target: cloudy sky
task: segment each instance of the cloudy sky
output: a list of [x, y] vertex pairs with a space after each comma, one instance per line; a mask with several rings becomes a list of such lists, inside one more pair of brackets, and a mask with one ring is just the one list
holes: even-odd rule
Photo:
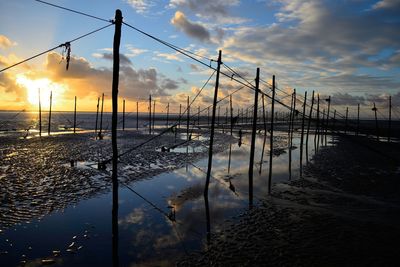
[[[322, 95], [331, 95], [338, 105], [368, 104], [371, 99], [385, 100], [389, 93], [400, 106], [400, 0], [309, 0], [248, 0], [108, 0], [47, 0], [52, 3], [91, 14], [104, 19], [112, 19], [117, 8], [122, 10], [125, 22], [168, 42], [207, 58], [217, 59], [218, 49], [223, 51], [222, 62], [253, 82], [257, 66], [261, 68], [261, 78], [268, 82], [275, 75], [280, 89], [287, 92], [294, 88], [299, 92], [315, 90]], [[53, 91], [54, 106], [55, 110], [72, 110], [73, 96], [78, 96], [79, 110], [95, 110], [98, 96], [104, 91], [107, 100], [111, 96], [112, 54], [113, 26], [72, 43], [70, 69], [65, 71], [65, 51], [60, 48], [19, 66], [0, 73], [0, 110], [15, 109], [33, 109], [37, 106], [38, 88], [42, 90], [42, 99], [46, 99], [49, 91]], [[150, 93], [163, 105], [167, 103], [185, 103], [187, 95], [193, 96], [212, 73], [210, 69], [123, 25], [121, 48], [120, 97], [127, 100], [128, 109], [134, 109], [136, 100], [142, 102], [141, 110], [147, 110], [145, 101]], [[30, 0], [0, 1], [0, 69], [106, 25], [106, 22], [86, 17]], [[234, 96], [234, 103], [242, 106], [251, 102], [253, 93], [249, 90], [243, 90]], [[228, 94], [240, 86], [227, 78], [222, 78], [221, 83], [221, 96]], [[199, 97], [198, 105], [205, 106], [210, 100], [214, 78]], [[215, 62], [199, 57], [198, 59], [215, 66]], [[108, 100], [105, 108], [110, 109], [111, 105]], [[263, 90], [270, 90], [264, 85]]]

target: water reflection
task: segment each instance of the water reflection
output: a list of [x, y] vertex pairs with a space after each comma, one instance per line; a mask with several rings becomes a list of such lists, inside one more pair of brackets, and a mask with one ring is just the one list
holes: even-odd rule
[[[5, 251], [9, 253], [0, 255], [1, 266], [16, 266], [21, 260], [21, 254], [26, 255], [26, 262], [34, 261], [52, 256], [52, 250], [59, 250], [55, 265], [74, 266], [100, 266], [161, 265], [174, 265], [173, 260], [191, 251], [203, 249], [211, 239], [211, 234], [221, 228], [224, 221], [239, 214], [248, 207], [248, 165], [250, 134], [241, 133], [242, 145], [232, 143], [226, 151], [215, 154], [209, 192], [205, 197], [203, 191], [207, 158], [191, 164], [188, 160], [185, 167], [169, 173], [164, 173], [147, 180], [133, 182], [128, 185], [143, 197], [140, 197], [124, 186], [121, 186], [117, 203], [111, 201], [111, 192], [94, 198], [82, 201], [75, 206], [66, 208], [64, 212], [56, 212], [39, 220], [33, 220], [28, 224], [16, 225], [12, 228], [4, 229], [0, 232], [0, 252]], [[299, 179], [299, 149], [294, 149], [299, 146], [300, 138], [294, 133], [292, 148], [287, 152], [287, 134], [276, 132], [275, 141], [274, 160], [273, 183], [289, 180], [288, 166], [291, 162], [291, 179]], [[255, 172], [253, 180], [254, 185], [253, 190], [255, 203], [260, 198], [267, 196], [267, 175], [262, 172]], [[255, 157], [261, 159], [265, 142], [264, 134], [256, 137]], [[83, 247], [74, 253], [66, 252], [75, 235], [75, 243]], [[111, 222], [109, 212], [114, 205], [119, 205], [119, 218], [113, 211]], [[312, 152], [312, 145], [305, 150]], [[109, 229], [113, 229], [111, 236]], [[269, 153], [268, 149], [263, 153]]]

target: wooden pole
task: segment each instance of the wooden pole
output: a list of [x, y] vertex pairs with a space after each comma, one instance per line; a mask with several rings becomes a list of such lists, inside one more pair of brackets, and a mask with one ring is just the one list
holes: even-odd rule
[[373, 104], [374, 105], [372, 110], [374, 111], [375, 119], [376, 129], [377, 141], [379, 141], [379, 130], [378, 126], [377, 113], [377, 109], [375, 105], [375, 101]]
[[251, 144], [250, 151], [249, 172], [249, 208], [253, 208], [253, 177], [254, 161], [255, 143], [257, 127], [257, 116], [258, 104], [259, 82], [259, 73], [260, 69], [258, 67], [257, 69], [255, 83], [255, 92], [254, 101], [253, 118], [252, 125]]
[[112, 92], [112, 126], [111, 130], [112, 134], [112, 150], [113, 154], [112, 161], [112, 190], [113, 194], [112, 217], [112, 228], [113, 258], [113, 262], [114, 266], [119, 266], [118, 249], [118, 178], [117, 169], [118, 159], [117, 136], [118, 110], [118, 96], [119, 74], [120, 53], [119, 53], [121, 33], [122, 17], [122, 13], [120, 10], [116, 10], [115, 21], [115, 30], [113, 46], [113, 69]]
[[303, 106], [302, 119], [301, 133], [300, 144], [300, 176], [302, 179], [302, 171], [303, 153], [303, 145], [304, 137], [305, 119], [306, 106], [307, 96], [307, 91], [305, 91]]
[[152, 106], [151, 93], [149, 96], [149, 133], [151, 136], [152, 121], [152, 114], [151, 116], [152, 110]]
[[136, 128], [138, 131], [139, 117], [139, 113], [138, 100], [136, 103], [136, 112], [137, 110], [136, 115]]
[[217, 64], [217, 70], [215, 87], [214, 94], [212, 110], [211, 127], [210, 132], [210, 136], [209, 153], [207, 170], [206, 181], [204, 192], [204, 196], [208, 198], [208, 191], [211, 174], [212, 165], [213, 147], [214, 138], [215, 124], [215, 119], [217, 103], [218, 92], [219, 82], [220, 71], [222, 52], [220, 49]]
[[260, 175], [262, 171], [263, 160], [265, 148], [267, 133], [266, 119], [265, 112], [265, 101], [264, 94], [262, 94], [262, 114], [264, 130], [264, 134], [262, 150], [260, 162], [260, 166], [259, 173]]
[[98, 99], [96, 109], [96, 114], [95, 129], [95, 134], [97, 134], [98, 120], [99, 111], [99, 107], [100, 97], [98, 97]]
[[40, 87], [39, 89], [39, 136], [41, 137], [42, 130], [42, 126], [41, 111], [41, 100]]
[[306, 160], [308, 163], [308, 148], [309, 134], [311, 125], [312, 117], [313, 108], [314, 102], [314, 89], [312, 92], [311, 105], [309, 113], [307, 129], [306, 140]]
[[317, 94], [317, 112], [316, 121], [317, 119], [316, 125], [316, 129], [314, 139], [315, 152], [316, 151], [318, 150], [317, 145], [319, 145], [319, 126], [320, 120], [319, 122], [320, 117], [319, 106], [319, 94]]
[[358, 102], [357, 107], [357, 123], [356, 136], [360, 135], [359, 134], [359, 130], [360, 118], [360, 105]]
[[391, 117], [392, 105], [391, 96], [389, 96], [389, 120], [388, 124], [389, 122], [388, 129], [388, 142], [391, 142]]
[[333, 125], [332, 125], [334, 132], [336, 130], [335, 126], [336, 122], [336, 109], [334, 110], [333, 121]]
[[325, 144], [327, 144], [327, 134], [329, 125], [330, 111], [331, 100], [331, 96], [329, 96], [326, 100], [328, 103], [327, 114], [326, 118], [325, 131]]
[[74, 108], [74, 121], [73, 128], [73, 132], [76, 133], [76, 110], [77, 102], [77, 98], [75, 95]]
[[125, 99], [123, 99], [123, 122], [122, 129], [124, 132], [125, 128]]
[[273, 148], [273, 141], [274, 121], [274, 116], [275, 112], [274, 112], [275, 92], [275, 75], [273, 75], [272, 80], [272, 95], [271, 114], [270, 139], [270, 150], [269, 169], [268, 188], [268, 194], [271, 194], [272, 174], [272, 168]]
[[291, 103], [289, 116], [288, 135], [288, 168], [289, 180], [291, 180], [291, 164], [292, 148], [291, 150], [292, 144], [292, 132], [294, 112], [294, 108], [293, 108], [295, 96], [295, 91], [293, 91], [291, 98]]
[[98, 134], [100, 140], [101, 138], [102, 140], [102, 128], [103, 116], [104, 100], [104, 93], [102, 93], [102, 101], [101, 108], [100, 119], [100, 123], [99, 136]]
[[51, 125], [51, 120], [52, 104], [52, 90], [50, 93], [50, 100], [49, 111], [48, 126], [48, 134], [50, 137]]
[[230, 95], [230, 133], [231, 137], [233, 133], [233, 114], [232, 99], [232, 95]]

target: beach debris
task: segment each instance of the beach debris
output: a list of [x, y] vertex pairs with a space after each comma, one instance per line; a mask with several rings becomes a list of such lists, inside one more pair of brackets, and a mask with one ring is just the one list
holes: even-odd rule
[[47, 258], [49, 259], [42, 259], [41, 262], [43, 265], [50, 265], [55, 263], [55, 260], [51, 258]]
[[67, 247], [69, 248], [73, 248], [75, 246], [75, 242], [73, 242]]
[[52, 252], [54, 257], [56, 257], [60, 256], [61, 252], [60, 250], [53, 250]]

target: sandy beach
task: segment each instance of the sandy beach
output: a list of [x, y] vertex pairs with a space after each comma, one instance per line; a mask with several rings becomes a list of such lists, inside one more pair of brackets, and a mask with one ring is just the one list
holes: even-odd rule
[[343, 136], [335, 136], [333, 140], [334, 146], [322, 147], [305, 168], [304, 178], [274, 185], [271, 196], [266, 196], [261, 199], [261, 204], [227, 223], [221, 230], [211, 236], [211, 241], [204, 251], [192, 254], [179, 262], [178, 266], [351, 266], [394, 266], [398, 264], [400, 229], [400, 198], [398, 194], [400, 186], [400, 155], [399, 144], [379, 142], [363, 138]]

